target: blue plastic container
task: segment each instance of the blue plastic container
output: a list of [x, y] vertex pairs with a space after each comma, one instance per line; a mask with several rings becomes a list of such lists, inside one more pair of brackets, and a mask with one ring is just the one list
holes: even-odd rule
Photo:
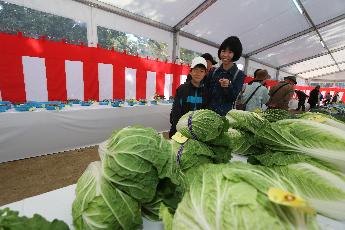
[[88, 102], [81, 102], [81, 106], [89, 106], [93, 103]]
[[110, 105], [112, 105], [112, 107], [119, 107], [120, 106], [120, 102], [114, 102]]
[[151, 105], [157, 105], [157, 101], [150, 101]]
[[108, 105], [110, 103], [107, 101], [103, 101], [99, 102], [99, 105]]
[[20, 106], [16, 106], [15, 109], [15, 110], [20, 112], [29, 111], [31, 107], [26, 105], [18, 105]]
[[56, 110], [58, 107], [57, 106], [47, 105], [45, 108], [48, 110]]
[[5, 107], [7, 109], [11, 109], [12, 105], [11, 102], [7, 101], [0, 101], [0, 105], [4, 105], [2, 106], [0, 106], [1, 107]]
[[7, 107], [5, 106], [0, 106], [0, 112], [6, 112], [7, 111]]
[[147, 103], [141, 102], [137, 103], [140, 105], [145, 105]]

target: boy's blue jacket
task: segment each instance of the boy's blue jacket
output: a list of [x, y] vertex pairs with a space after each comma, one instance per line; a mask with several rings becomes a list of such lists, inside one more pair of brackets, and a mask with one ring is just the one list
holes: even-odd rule
[[178, 121], [182, 116], [190, 111], [193, 111], [201, 109], [206, 109], [208, 104], [208, 100], [206, 88], [205, 88], [203, 83], [201, 83], [200, 87], [195, 87], [190, 81], [181, 85], [177, 88], [172, 108], [171, 112], [170, 117], [171, 128], [169, 134], [170, 137], [176, 133], [176, 125]]

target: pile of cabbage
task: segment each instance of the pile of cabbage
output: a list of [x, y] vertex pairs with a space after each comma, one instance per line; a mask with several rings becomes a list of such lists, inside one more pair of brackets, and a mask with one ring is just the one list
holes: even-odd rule
[[[315, 229], [319, 229], [316, 219], [316, 213], [338, 220], [345, 220], [345, 124], [323, 115], [307, 113], [297, 119], [287, 119], [276, 121], [266, 119], [264, 115], [251, 112], [232, 110], [224, 118], [209, 110], [199, 110], [183, 115], [177, 125], [177, 130], [184, 138], [165, 139], [153, 129], [136, 126], [116, 130], [108, 139], [99, 146], [100, 161], [91, 163], [77, 182], [76, 197], [72, 209], [74, 225], [76, 229], [142, 229], [142, 216], [153, 221], [163, 220], [166, 229]], [[297, 201], [291, 202], [279, 202], [272, 191], [291, 196]], [[230, 162], [233, 152], [248, 157], [248, 163]]]

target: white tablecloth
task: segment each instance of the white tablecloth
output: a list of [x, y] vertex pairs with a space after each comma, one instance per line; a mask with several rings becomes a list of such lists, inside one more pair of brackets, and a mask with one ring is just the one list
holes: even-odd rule
[[[75, 194], [74, 192], [76, 185], [71, 185], [66, 187], [36, 196], [24, 199], [20, 201], [5, 205], [0, 208], [1, 209], [8, 207], [13, 210], [19, 211], [20, 216], [23, 215], [31, 217], [36, 213], [41, 215], [51, 222], [54, 219], [64, 220], [63, 221], [70, 226], [71, 230], [73, 230], [73, 222], [71, 210], [72, 204], [75, 198]], [[321, 229], [326, 230], [341, 230], [345, 229], [345, 223], [340, 222], [318, 215], [317, 219]], [[164, 230], [162, 222], [155, 222], [149, 221], [143, 218], [143, 230]]]
[[93, 105], [89, 107], [75, 106], [58, 111], [48, 111], [44, 109], [38, 109], [32, 112], [17, 112], [13, 111], [0, 113], [0, 163], [15, 160], [47, 154], [69, 150], [98, 144], [108, 138], [113, 130], [131, 125], [142, 125], [146, 127], [152, 127], [159, 131], [164, 131], [170, 129], [169, 116], [172, 105], [166, 104], [159, 105], [124, 107], [114, 108], [110, 106]]

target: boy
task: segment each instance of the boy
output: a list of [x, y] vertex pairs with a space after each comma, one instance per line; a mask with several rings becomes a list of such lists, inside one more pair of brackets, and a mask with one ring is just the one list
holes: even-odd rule
[[218, 51], [218, 56], [222, 63], [220, 67], [210, 72], [205, 80], [206, 87], [209, 91], [209, 99], [210, 97], [209, 105], [210, 109], [222, 116], [225, 116], [229, 110], [231, 110], [236, 99], [242, 88], [244, 81], [245, 74], [240, 70], [239, 70], [234, 62], [238, 60], [241, 56], [242, 52], [242, 45], [238, 37], [232, 36], [224, 40], [220, 47]]
[[177, 88], [170, 116], [171, 128], [169, 134], [170, 139], [176, 132], [176, 125], [181, 117], [188, 112], [197, 110], [202, 109], [206, 109], [207, 105], [207, 101], [206, 92], [204, 85], [202, 81], [206, 75], [207, 69], [207, 64], [206, 60], [202, 57], [195, 57], [192, 61], [190, 73], [191, 77], [191, 81], [185, 83]]

